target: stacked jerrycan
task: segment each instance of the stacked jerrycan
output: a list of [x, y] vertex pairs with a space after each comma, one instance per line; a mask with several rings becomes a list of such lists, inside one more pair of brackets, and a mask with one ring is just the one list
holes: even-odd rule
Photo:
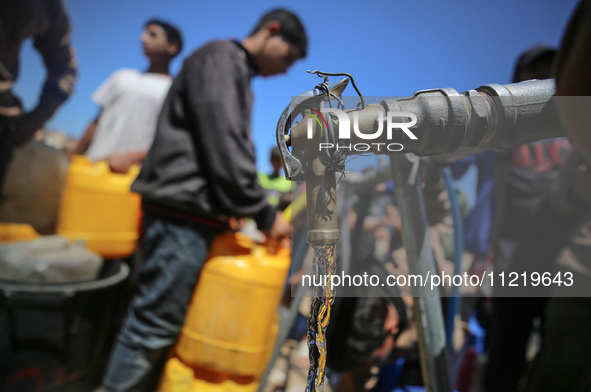
[[20, 241], [31, 240], [39, 237], [39, 235], [34, 229], [31, 225], [27, 224], [13, 223], [8, 223], [0, 222], [0, 244], [8, 242]]
[[112, 173], [105, 161], [99, 161], [93, 164], [85, 156], [74, 156], [71, 161], [61, 199], [56, 233], [74, 240], [79, 239], [85, 240], [88, 249], [96, 252], [105, 258], [118, 258], [130, 256], [135, 250], [139, 235], [141, 199], [139, 195], [130, 191], [131, 184], [139, 173], [139, 166], [132, 166], [127, 174], [120, 174]]
[[290, 249], [274, 249], [258, 243], [240, 233], [227, 232], [219, 235], [215, 238], [207, 260], [201, 274], [188, 310], [184, 326], [177, 342], [170, 354], [159, 388], [159, 392], [191, 392], [214, 391], [245, 392], [256, 391], [273, 349], [278, 330], [278, 309], [290, 263]]

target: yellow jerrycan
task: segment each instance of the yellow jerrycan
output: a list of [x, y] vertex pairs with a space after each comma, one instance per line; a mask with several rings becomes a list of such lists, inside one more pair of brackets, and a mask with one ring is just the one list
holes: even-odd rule
[[127, 174], [112, 173], [106, 161], [99, 161], [93, 164], [85, 156], [74, 156], [71, 160], [60, 203], [56, 233], [72, 239], [84, 239], [88, 248], [96, 252], [105, 258], [113, 258], [126, 257], [132, 254], [135, 250], [139, 234], [141, 203], [141, 199], [139, 195], [130, 191], [130, 186], [139, 173], [139, 166], [132, 166]]
[[256, 391], [258, 384], [257, 380], [262, 376], [272, 351], [278, 331], [278, 307], [283, 291], [290, 264], [290, 250], [282, 248], [273, 250], [240, 233], [225, 232], [215, 238], [192, 299], [181, 334], [169, 357], [158, 392], [181, 392], [210, 391], [243, 392]]
[[40, 236], [30, 224], [11, 223], [6, 223], [0, 222], [0, 243], [31, 240]]

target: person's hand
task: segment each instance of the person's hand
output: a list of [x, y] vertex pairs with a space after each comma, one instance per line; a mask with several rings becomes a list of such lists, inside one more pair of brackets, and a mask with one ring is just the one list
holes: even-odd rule
[[110, 168], [113, 173], [119, 173], [123, 174], [127, 173], [129, 169], [133, 163], [126, 155], [111, 155], [106, 160]]
[[291, 238], [291, 227], [290, 223], [286, 221], [283, 217], [281, 213], [277, 213], [275, 220], [272, 226], [269, 230], [264, 232], [265, 236], [266, 236], [268, 241], [272, 243], [278, 244], [284, 247], [290, 247], [291, 245], [290, 236]]
[[129, 170], [134, 164], [140, 164], [146, 156], [147, 151], [140, 150], [138, 151], [134, 151], [123, 154], [109, 156], [106, 160], [112, 172], [117, 173], [126, 174]]
[[246, 224], [247, 220], [248, 219], [244, 218], [230, 217], [228, 222], [229, 226], [232, 231], [237, 232], [243, 229]]

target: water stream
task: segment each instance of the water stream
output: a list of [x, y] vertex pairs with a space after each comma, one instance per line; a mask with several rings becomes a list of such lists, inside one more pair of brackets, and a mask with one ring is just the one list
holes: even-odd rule
[[324, 281], [324, 277], [328, 276], [328, 285], [314, 286], [313, 296], [310, 313], [308, 320], [308, 344], [310, 363], [306, 392], [322, 392], [324, 384], [324, 377], [326, 361], [326, 331], [329, 322], [331, 307], [333, 303], [335, 293], [331, 290], [330, 283], [330, 279], [336, 271], [335, 253], [336, 249], [336, 244], [329, 244], [327, 245], [314, 245], [314, 274], [318, 281]]

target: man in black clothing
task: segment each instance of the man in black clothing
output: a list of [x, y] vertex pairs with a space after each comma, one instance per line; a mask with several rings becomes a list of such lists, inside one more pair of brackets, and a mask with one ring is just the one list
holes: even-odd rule
[[[570, 142], [565, 137], [538, 141], [519, 146], [502, 160], [497, 177], [497, 190], [499, 209], [495, 240], [494, 265], [497, 272], [519, 274], [537, 272], [541, 275], [554, 270], [554, 261], [566, 240], [566, 234], [575, 224], [571, 215], [553, 209], [548, 199], [553, 184], [559, 176], [571, 150]], [[539, 286], [523, 288], [517, 297], [510, 287], [494, 287], [490, 325], [488, 333], [489, 355], [484, 381], [484, 391], [517, 391], [526, 367], [527, 344], [536, 318], [542, 318], [550, 287]], [[550, 77], [556, 51], [545, 46], [535, 46], [521, 54], [517, 62], [513, 79], [514, 83], [531, 79], [546, 79]]]
[[251, 34], [241, 42], [229, 41], [214, 41], [197, 50], [186, 59], [167, 96], [160, 115], [153, 145], [132, 188], [142, 196], [144, 213], [144, 239], [140, 251], [143, 257], [138, 279], [139, 291], [131, 306], [114, 348], [104, 381], [105, 391], [147, 391], [156, 388], [167, 351], [175, 342], [182, 326], [188, 304], [212, 241], [216, 234], [229, 227], [234, 217], [252, 217], [260, 229], [271, 239], [280, 241], [290, 235], [290, 225], [267, 202], [264, 190], [258, 185], [254, 146], [251, 137], [250, 120], [252, 107], [251, 78], [256, 75], [269, 76], [285, 72], [296, 60], [306, 56], [307, 40], [303, 26], [295, 15], [286, 10], [275, 10], [264, 15]]
[[[72, 93], [77, 74], [77, 64], [70, 38], [71, 27], [67, 11], [61, 0], [20, 0], [14, 1], [0, 2], [0, 200], [4, 176], [12, 156], [13, 149], [22, 145], [31, 140], [35, 132], [41, 128]], [[31, 111], [23, 113], [21, 101], [14, 94], [12, 88], [19, 77], [19, 55], [22, 44], [30, 37], [33, 41], [34, 46], [42, 57], [47, 74], [37, 106]]]

